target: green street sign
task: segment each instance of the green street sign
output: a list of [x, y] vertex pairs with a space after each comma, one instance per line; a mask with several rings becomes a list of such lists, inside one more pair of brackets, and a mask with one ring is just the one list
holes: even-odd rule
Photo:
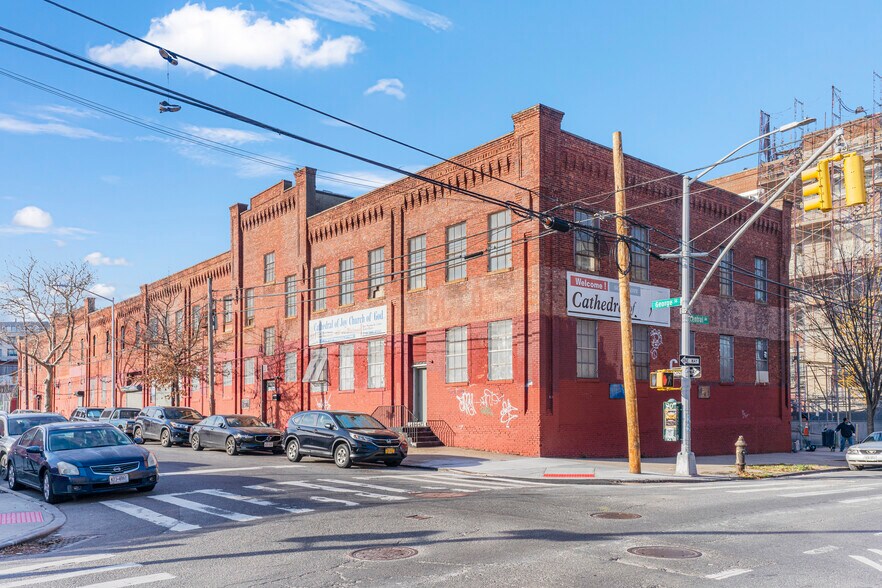
[[690, 323], [694, 324], [698, 324], [705, 325], [709, 324], [709, 317], [706, 315], [690, 315]]
[[652, 301], [651, 305], [652, 309], [661, 309], [666, 308], [677, 307], [681, 306], [681, 297], [674, 297], [676, 298], [671, 298]]

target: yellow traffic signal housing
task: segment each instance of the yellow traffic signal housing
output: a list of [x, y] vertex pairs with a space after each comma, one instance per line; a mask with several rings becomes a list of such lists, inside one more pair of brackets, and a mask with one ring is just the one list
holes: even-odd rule
[[867, 203], [866, 182], [864, 169], [865, 163], [863, 157], [856, 153], [847, 154], [843, 159], [843, 170], [846, 206], [864, 205]]
[[649, 384], [650, 388], [664, 391], [675, 390], [680, 390], [680, 386], [675, 385], [675, 376], [673, 370], [658, 370], [650, 373], [650, 379]]
[[817, 165], [816, 169], [804, 171], [801, 176], [803, 184], [803, 198], [817, 196], [810, 201], [806, 200], [804, 206], [804, 211], [818, 210], [825, 212], [832, 210], [832, 197], [830, 177], [829, 160], [821, 160]]

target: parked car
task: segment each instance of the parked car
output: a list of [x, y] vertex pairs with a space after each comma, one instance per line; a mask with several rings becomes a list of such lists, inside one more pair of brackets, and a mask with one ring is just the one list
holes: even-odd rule
[[70, 421], [75, 422], [94, 422], [98, 420], [105, 409], [98, 407], [77, 407], [71, 415]]
[[228, 455], [236, 455], [243, 450], [268, 450], [272, 452], [282, 452], [282, 433], [279, 429], [272, 427], [261, 421], [256, 417], [248, 415], [213, 415], [192, 426], [190, 433], [190, 445], [196, 451], [200, 451], [205, 448], [218, 448], [225, 449]]
[[11, 414], [16, 414], [35, 413], [41, 413], [42, 411], [31, 409], [19, 409], [21, 408], [13, 410]]
[[882, 442], [882, 431], [876, 431], [863, 440], [862, 443], [865, 443], [874, 441], [878, 442]]
[[877, 437], [875, 433], [866, 438], [863, 442], [849, 447], [846, 452], [846, 459], [849, 469], [854, 471], [861, 470], [865, 467], [882, 466], [882, 437]]
[[158, 469], [155, 455], [135, 443], [144, 442], [139, 438], [134, 442], [112, 425], [91, 422], [41, 424], [26, 431], [10, 448], [8, 464], [8, 486], [13, 490], [29, 486], [41, 491], [46, 502], [55, 503], [65, 496], [131, 489], [144, 492], [152, 490], [158, 482]]
[[55, 413], [42, 413], [20, 412], [7, 413], [0, 414], [0, 479], [7, 480], [7, 455], [10, 448], [21, 435], [32, 427], [43, 424], [68, 421], [62, 415]]
[[106, 422], [113, 425], [131, 437], [134, 437], [134, 430], [135, 420], [140, 413], [140, 409], [134, 408], [107, 408], [101, 414], [98, 419], [99, 422]]
[[398, 466], [407, 455], [408, 445], [405, 437], [388, 429], [375, 419], [367, 414], [337, 411], [307, 411], [295, 414], [288, 421], [284, 443], [286, 454], [290, 461], [297, 462], [304, 456], [332, 458], [338, 467], [349, 468], [353, 463], [380, 462], [392, 467]]
[[188, 444], [190, 427], [205, 418], [199, 412], [187, 407], [174, 407], [150, 406], [141, 410], [133, 427], [133, 433], [135, 437], [139, 437], [145, 440], [158, 440], [163, 447], [169, 447], [174, 444]]

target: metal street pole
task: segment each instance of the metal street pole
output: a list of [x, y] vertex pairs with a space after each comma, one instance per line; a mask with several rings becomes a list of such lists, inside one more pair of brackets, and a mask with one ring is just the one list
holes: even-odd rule
[[207, 376], [209, 388], [209, 415], [215, 415], [215, 378], [214, 355], [214, 341], [215, 313], [213, 297], [212, 278], [208, 277], [207, 283], [208, 323], [207, 327], [208, 331], [208, 372]]
[[[683, 180], [682, 209], [682, 242], [680, 255], [681, 275], [681, 322], [680, 355], [690, 355], [690, 267], [691, 263], [690, 206], [690, 191], [691, 179], [684, 175]], [[681, 384], [682, 428], [681, 449], [677, 456], [676, 475], [697, 476], [697, 468], [691, 442], [691, 412], [690, 408], [691, 392], [691, 368], [685, 368], [681, 367]]]
[[115, 311], [115, 299], [110, 297], [111, 307], [111, 365], [112, 397], [114, 406], [119, 406], [117, 398], [117, 371], [116, 355], [117, 337]]

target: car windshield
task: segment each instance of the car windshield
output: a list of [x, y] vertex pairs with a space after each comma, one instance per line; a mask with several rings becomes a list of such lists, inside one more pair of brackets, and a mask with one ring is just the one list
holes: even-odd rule
[[266, 426], [264, 423], [255, 417], [246, 415], [240, 416], [232, 416], [226, 417], [227, 424], [232, 427], [262, 427]]
[[86, 412], [86, 416], [91, 419], [97, 419], [101, 414], [103, 409], [88, 409]]
[[98, 428], [84, 428], [50, 431], [48, 438], [48, 450], [53, 451], [61, 451], [124, 445], [132, 444], [127, 436], [114, 427], [107, 426]]
[[164, 411], [166, 419], [200, 419], [204, 418], [201, 414], [194, 410], [187, 408], [165, 408]]
[[124, 410], [119, 410], [117, 418], [124, 419], [133, 419], [137, 417], [140, 411], [139, 409], [128, 409]]
[[59, 415], [42, 415], [38, 416], [33, 416], [10, 418], [8, 421], [9, 435], [16, 436], [22, 435], [26, 431], [31, 428], [43, 424], [57, 422], [63, 422], [67, 420]]
[[385, 429], [384, 426], [371, 416], [362, 414], [336, 414], [335, 417], [343, 428], [348, 429]]

